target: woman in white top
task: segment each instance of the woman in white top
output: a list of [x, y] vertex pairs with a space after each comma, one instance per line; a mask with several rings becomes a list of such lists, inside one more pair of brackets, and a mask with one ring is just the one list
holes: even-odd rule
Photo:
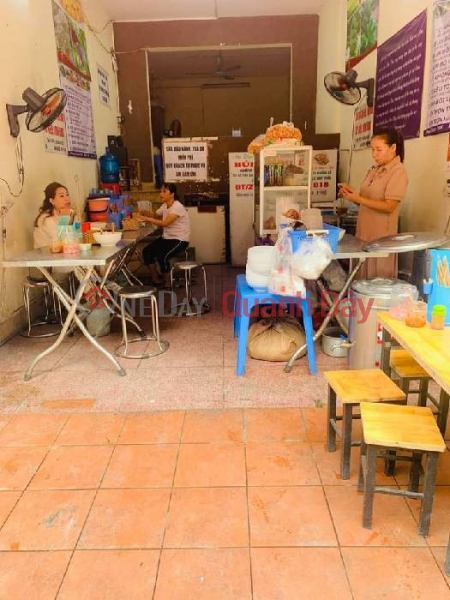
[[34, 247], [35, 249], [51, 245], [52, 241], [58, 237], [57, 228], [59, 216], [68, 215], [72, 213], [70, 196], [66, 187], [58, 182], [51, 182], [45, 189], [44, 193], [45, 195], [43, 203], [39, 210], [39, 213], [34, 223]]
[[143, 253], [144, 262], [149, 268], [152, 281], [156, 284], [162, 283], [155, 264], [158, 263], [163, 276], [165, 285], [169, 286], [169, 269], [170, 271], [169, 259], [175, 255], [185, 250], [189, 246], [190, 230], [190, 225], [189, 216], [185, 208], [178, 200], [176, 184], [170, 183], [166, 183], [161, 186], [160, 196], [164, 203], [156, 212], [157, 218], [142, 216], [141, 219], [157, 226], [163, 228], [163, 237], [159, 238], [144, 248]]

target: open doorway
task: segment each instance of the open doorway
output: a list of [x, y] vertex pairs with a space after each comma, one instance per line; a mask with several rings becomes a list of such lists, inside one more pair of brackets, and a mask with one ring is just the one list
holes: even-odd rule
[[291, 44], [282, 44], [274, 46], [253, 46], [189, 48], [149, 49], [147, 53], [153, 146], [160, 148], [163, 135], [171, 134], [177, 137], [226, 137], [237, 131], [247, 138], [252, 138], [265, 131], [272, 117], [276, 122], [291, 120], [292, 110], [291, 80], [292, 76]]

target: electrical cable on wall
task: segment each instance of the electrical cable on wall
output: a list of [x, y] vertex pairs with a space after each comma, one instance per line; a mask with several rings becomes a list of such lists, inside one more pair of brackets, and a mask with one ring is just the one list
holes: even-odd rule
[[[20, 183], [20, 189], [18, 193], [13, 192], [9, 183], [6, 179], [0, 177], [0, 181], [4, 182], [8, 189], [9, 193], [12, 197], [17, 198], [22, 194], [24, 186], [25, 174], [23, 159], [23, 153], [21, 137], [19, 135], [15, 140], [15, 147], [16, 165], [18, 176]], [[0, 209], [1, 214], [3, 215], [5, 211], [5, 207], [1, 204]]]

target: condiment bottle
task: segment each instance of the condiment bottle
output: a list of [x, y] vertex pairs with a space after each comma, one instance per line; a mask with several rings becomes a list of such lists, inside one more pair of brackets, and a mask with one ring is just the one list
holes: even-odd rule
[[436, 330], [440, 330], [444, 329], [445, 325], [446, 307], [443, 305], [434, 305], [433, 310], [432, 308], [431, 328]]

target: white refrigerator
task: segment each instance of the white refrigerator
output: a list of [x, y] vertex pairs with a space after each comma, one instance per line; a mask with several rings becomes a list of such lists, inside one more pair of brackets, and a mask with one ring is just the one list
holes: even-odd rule
[[240, 152], [238, 153], [229, 153], [230, 215], [230, 235], [231, 261], [232, 265], [238, 267], [245, 266], [247, 261], [247, 250], [254, 245], [255, 241], [254, 224], [254, 171], [255, 165], [254, 154]]

